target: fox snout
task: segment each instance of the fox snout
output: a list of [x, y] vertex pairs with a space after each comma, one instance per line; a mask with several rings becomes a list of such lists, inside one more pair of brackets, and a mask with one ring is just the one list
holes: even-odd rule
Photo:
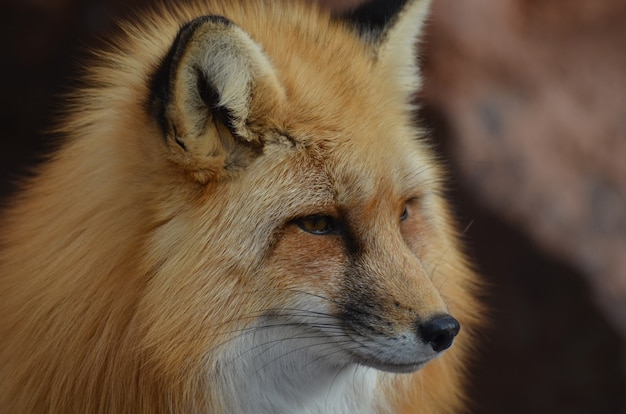
[[[381, 286], [375, 287], [372, 282], [367, 290], [361, 283], [360, 292], [353, 292], [349, 294], [350, 299], [341, 304], [338, 316], [344, 333], [351, 339], [347, 348], [359, 363], [386, 371], [395, 372], [411, 372], [419, 369], [451, 347], [461, 328], [460, 323], [448, 313], [445, 306], [437, 301], [439, 295], [435, 291], [430, 295], [425, 292], [427, 286], [421, 286], [424, 290], [418, 291], [420, 295], [399, 295], [387, 295]], [[412, 296], [412, 303], [405, 299]]]
[[385, 371], [394, 372], [412, 372], [422, 368], [425, 364], [438, 357], [446, 350], [451, 347], [460, 329], [460, 324], [455, 318], [448, 314], [439, 314], [426, 320], [418, 319], [413, 323], [405, 324], [398, 324], [391, 321], [384, 315], [379, 314], [375, 311], [371, 313], [360, 309], [353, 309], [339, 318], [343, 323], [343, 333], [352, 340], [344, 344], [346, 349], [358, 363]]

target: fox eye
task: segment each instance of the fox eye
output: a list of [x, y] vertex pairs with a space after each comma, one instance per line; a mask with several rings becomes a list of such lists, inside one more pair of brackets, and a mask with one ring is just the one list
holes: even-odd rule
[[409, 214], [408, 211], [407, 205], [405, 204], [403, 208], [402, 215], [401, 213], [400, 220], [403, 221], [407, 219]]
[[326, 215], [311, 215], [296, 220], [295, 223], [299, 228], [309, 233], [316, 235], [325, 235], [339, 232], [339, 227], [336, 221], [333, 217]]

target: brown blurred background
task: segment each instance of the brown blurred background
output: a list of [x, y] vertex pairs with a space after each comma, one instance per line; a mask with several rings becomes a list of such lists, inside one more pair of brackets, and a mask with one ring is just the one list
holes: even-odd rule
[[[484, 336], [473, 371], [472, 390], [476, 414], [583, 414], [626, 414], [626, 2], [622, 0], [436, 0], [421, 50], [426, 89], [417, 98], [422, 106], [421, 115], [452, 174], [451, 193], [470, 252], [488, 283], [492, 322]], [[0, 195], [3, 200], [11, 193], [13, 179], [25, 173], [52, 146], [43, 132], [62, 103], [62, 94], [72, 87], [82, 50], [107, 38], [117, 18], [129, 16], [147, 0], [1, 0], [0, 5], [1, 112]], [[360, 0], [327, 0], [322, 3], [336, 12], [350, 8]]]

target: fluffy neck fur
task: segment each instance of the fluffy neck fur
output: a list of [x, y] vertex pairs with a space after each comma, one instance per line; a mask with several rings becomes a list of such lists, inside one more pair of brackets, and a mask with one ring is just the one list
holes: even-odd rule
[[284, 413], [321, 414], [378, 413], [381, 409], [381, 397], [376, 393], [382, 378], [380, 371], [354, 364], [333, 364], [332, 355], [337, 350], [316, 334], [282, 323], [270, 322], [274, 328], [251, 329], [249, 334], [243, 335], [224, 357], [221, 386], [225, 404], [225, 412], [233, 413], [280, 414]]

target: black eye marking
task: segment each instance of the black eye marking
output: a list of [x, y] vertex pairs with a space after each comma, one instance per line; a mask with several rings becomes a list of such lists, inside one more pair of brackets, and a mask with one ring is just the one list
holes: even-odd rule
[[312, 215], [296, 219], [294, 222], [300, 229], [311, 234], [318, 235], [336, 234], [340, 232], [340, 227], [336, 219], [328, 215], [318, 214], [320, 215]]

